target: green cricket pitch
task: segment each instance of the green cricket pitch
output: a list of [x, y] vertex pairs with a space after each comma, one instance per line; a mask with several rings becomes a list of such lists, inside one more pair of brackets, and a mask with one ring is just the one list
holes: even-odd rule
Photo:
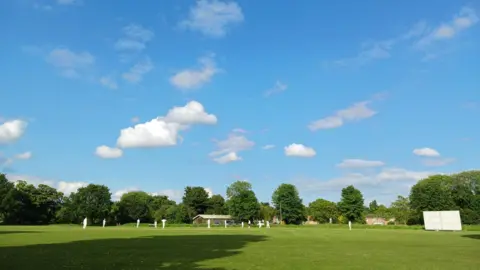
[[84, 269], [88, 270], [115, 269], [215, 269], [219, 270], [248, 269], [304, 270], [311, 269], [449, 269], [480, 269], [480, 232], [431, 232], [408, 230], [355, 229], [351, 231], [343, 229], [328, 229], [316, 227], [245, 228], [181, 228], [169, 227], [165, 229], [123, 227], [88, 227], [85, 231], [79, 226], [0, 226], [0, 269], [42, 270], [63, 269]]

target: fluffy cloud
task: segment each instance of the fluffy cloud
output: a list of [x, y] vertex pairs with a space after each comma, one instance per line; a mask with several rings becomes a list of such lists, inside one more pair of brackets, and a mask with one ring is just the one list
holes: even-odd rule
[[70, 193], [75, 192], [80, 188], [89, 185], [85, 182], [74, 182], [58, 181], [43, 179], [38, 177], [25, 175], [8, 174], [7, 177], [9, 181], [14, 182], [21, 180], [25, 181], [30, 184], [37, 186], [40, 184], [48, 185], [54, 188], [68, 196]]
[[146, 43], [154, 38], [154, 33], [150, 30], [144, 28], [140, 25], [136, 24], [130, 24], [122, 29], [125, 37], [120, 38], [115, 44], [115, 49], [119, 51], [140, 51], [146, 48]]
[[228, 153], [212, 159], [219, 164], [224, 164], [236, 161], [239, 161], [243, 159], [239, 156], [238, 156], [236, 152], [230, 152]]
[[302, 144], [298, 144], [294, 143], [288, 146], [284, 147], [284, 151], [286, 156], [308, 157], [312, 157], [316, 155], [316, 153], [314, 149], [310, 147], [308, 147]]
[[190, 10], [189, 18], [179, 23], [181, 27], [195, 31], [198, 31], [207, 36], [214, 37], [224, 37], [230, 25], [241, 23], [244, 19], [241, 7], [235, 2], [230, 2], [215, 0], [199, 0]]
[[20, 120], [13, 120], [11, 121], [7, 121], [0, 125], [0, 144], [12, 143], [13, 142], [17, 140], [24, 134], [28, 124], [24, 121]]
[[61, 75], [70, 78], [75, 78], [80, 76], [82, 72], [83, 72], [90, 67], [95, 63], [95, 57], [88, 52], [84, 52], [76, 53], [68, 49], [64, 48], [56, 48], [49, 53], [46, 57], [46, 61], [55, 67], [60, 70]]
[[98, 147], [97, 146], [95, 153], [98, 156], [102, 158], [109, 159], [113, 159], [121, 157], [123, 155], [123, 151], [121, 149], [108, 147], [108, 146], [103, 145]]
[[133, 187], [132, 187], [124, 189], [115, 191], [112, 195], [112, 200], [115, 201], [119, 201], [124, 194], [130, 192], [134, 191], [138, 191], [140, 189]]
[[212, 197], [214, 194], [212, 188], [206, 187], [208, 188], [204, 188], [206, 192], [207, 192], [209, 197]]
[[271, 149], [275, 147], [275, 145], [269, 144], [264, 146], [263, 145], [262, 149], [267, 150]]
[[357, 159], [346, 159], [341, 162], [342, 163], [337, 164], [337, 167], [342, 168], [362, 168], [379, 167], [385, 165], [385, 163], [381, 161], [376, 161]]
[[334, 115], [330, 116], [311, 122], [308, 127], [311, 131], [315, 131], [321, 129], [329, 129], [336, 128], [342, 126], [345, 122], [352, 121], [357, 121], [368, 118], [374, 116], [377, 112], [373, 110], [368, 107], [369, 101], [362, 102], [358, 102], [347, 108], [337, 111]]
[[167, 190], [162, 190], [158, 192], [152, 193], [152, 195], [162, 195], [166, 196], [171, 200], [178, 202], [180, 202], [181, 201], [183, 196], [183, 192], [182, 190], [166, 189]]
[[169, 122], [173, 122], [184, 125], [199, 124], [217, 124], [217, 117], [212, 114], [208, 114], [205, 110], [204, 106], [200, 103], [196, 101], [190, 101], [186, 106], [180, 107], [175, 107], [169, 110], [167, 114], [164, 119], [165, 121]]
[[131, 83], [138, 83], [142, 81], [145, 74], [151, 71], [154, 67], [153, 63], [150, 59], [150, 58], [147, 57], [137, 63], [133, 66], [131, 67], [129, 71], [122, 74], [123, 79]]
[[413, 150], [413, 154], [418, 155], [416, 156], [433, 157], [439, 157], [440, 155], [440, 153], [436, 150], [432, 148], [418, 148]]
[[214, 161], [220, 164], [225, 164], [230, 162], [242, 160], [242, 158], [236, 153], [250, 149], [256, 144], [252, 141], [248, 140], [245, 136], [233, 133], [228, 136], [227, 140], [215, 141], [217, 150], [214, 151], [209, 154], [211, 158], [212, 157]]
[[208, 114], [202, 104], [196, 101], [191, 101], [182, 107], [175, 107], [169, 110], [165, 117], [158, 117], [144, 123], [136, 124], [135, 126], [126, 128], [120, 131], [120, 135], [117, 140], [117, 146], [120, 148], [136, 148], [155, 147], [172, 146], [176, 145], [179, 138], [179, 132], [188, 128], [192, 125], [205, 124], [216, 124], [217, 120], [216, 116], [212, 114]]
[[216, 68], [216, 64], [213, 58], [213, 55], [199, 58], [200, 68], [194, 69], [186, 69], [179, 72], [174, 75], [170, 79], [171, 84], [180, 89], [185, 90], [189, 90], [193, 89], [198, 88], [209, 82], [213, 76], [220, 71]]
[[105, 77], [101, 77], [99, 81], [101, 85], [107, 88], [113, 89], [117, 89], [118, 87], [117, 83], [116, 83], [115, 79], [109, 76], [103, 76]]
[[31, 158], [32, 157], [32, 153], [30, 152], [23, 152], [25, 153], [18, 154], [14, 157], [17, 159], [26, 160]]
[[287, 85], [280, 82], [281, 81], [276, 81], [274, 87], [266, 91], [264, 95], [267, 97], [271, 96], [271, 95], [279, 93], [285, 91], [288, 87]]

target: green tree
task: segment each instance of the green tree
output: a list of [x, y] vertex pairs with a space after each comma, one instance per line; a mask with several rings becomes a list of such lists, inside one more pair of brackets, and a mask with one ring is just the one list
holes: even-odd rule
[[418, 222], [423, 224], [423, 211], [431, 211], [454, 210], [459, 210], [454, 201], [452, 194], [452, 177], [447, 175], [434, 175], [422, 180], [421, 180], [411, 188], [409, 199], [415, 220]]
[[244, 190], [234, 195], [227, 201], [227, 205], [229, 213], [235, 220], [239, 221], [243, 221], [254, 220], [258, 218], [260, 207], [257, 199], [254, 192], [251, 190]]
[[400, 196], [398, 196], [396, 201], [393, 202], [390, 207], [393, 218], [394, 217], [396, 221], [405, 224], [403, 225], [407, 225], [407, 223], [411, 215], [410, 203], [408, 197]]
[[260, 208], [259, 217], [260, 218], [267, 221], [271, 221], [276, 214], [276, 211], [274, 207], [270, 206], [271, 205], [267, 202], [264, 202], [260, 204]]
[[147, 193], [142, 191], [131, 191], [123, 194], [120, 200], [119, 205], [121, 209], [129, 218], [128, 222], [136, 221], [138, 219], [145, 221], [151, 221], [153, 214], [151, 211], [150, 205], [153, 198]]
[[366, 222], [363, 216], [364, 206], [364, 199], [362, 193], [357, 189], [351, 185], [342, 189], [341, 196], [341, 200], [338, 204], [339, 209], [342, 215], [347, 219], [353, 222], [362, 223]]
[[375, 213], [377, 210], [379, 206], [378, 205], [376, 200], [372, 200], [374, 201], [370, 202], [368, 210], [369, 213]]
[[334, 221], [338, 218], [339, 214], [338, 208], [336, 203], [327, 200], [321, 199], [317, 199], [309, 204], [309, 214], [312, 216], [314, 220], [320, 223], [329, 223], [331, 217], [333, 222]]
[[185, 192], [183, 198], [183, 204], [187, 207], [189, 214], [190, 220], [197, 215], [205, 213], [209, 205], [209, 198], [208, 194], [203, 187], [191, 187], [189, 186], [185, 188]]
[[238, 180], [228, 186], [226, 191], [227, 199], [228, 199], [245, 191], [249, 191], [252, 190], [252, 186], [249, 182], [240, 180]]
[[8, 207], [6, 203], [5, 202], [5, 206], [3, 206], [3, 201], [6, 197], [10, 190], [12, 190], [14, 188], [14, 184], [10, 182], [7, 178], [5, 174], [0, 174], [0, 221], [4, 220], [6, 213], [7, 215], [6, 210], [4, 207]]
[[272, 201], [276, 209], [281, 215], [283, 220], [287, 224], [299, 224], [305, 220], [305, 208], [299, 195], [298, 191], [294, 185], [290, 184], [281, 184], [274, 192], [272, 196]]
[[220, 195], [213, 195], [209, 200], [208, 204], [208, 208], [206, 212], [208, 214], [226, 214], [227, 211], [225, 205], [225, 199]]
[[100, 222], [109, 215], [112, 203], [111, 198], [111, 194], [109, 188], [103, 185], [90, 184], [90, 185], [78, 189], [77, 193], [72, 193], [70, 198], [71, 202], [71, 210], [75, 212], [75, 223], [80, 222], [82, 218], [87, 217], [91, 223], [95, 224]]

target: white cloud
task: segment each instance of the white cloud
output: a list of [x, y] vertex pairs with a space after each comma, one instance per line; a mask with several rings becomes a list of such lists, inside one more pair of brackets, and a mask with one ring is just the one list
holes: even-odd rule
[[432, 148], [427, 148], [427, 147], [425, 148], [418, 148], [413, 150], [413, 154], [418, 155], [416, 156], [433, 157], [439, 157], [440, 155], [440, 153], [436, 150]]
[[119, 87], [114, 79], [114, 78], [107, 76], [103, 76], [105, 77], [101, 77], [99, 81], [102, 86], [112, 89], [116, 89]]
[[307, 126], [311, 131], [315, 131], [321, 129], [327, 129], [336, 128], [342, 126], [345, 122], [350, 121], [357, 121], [368, 118], [374, 116], [377, 112], [373, 110], [368, 107], [369, 101], [365, 101], [356, 103], [348, 108], [337, 111], [334, 115], [330, 116], [312, 122]]
[[123, 79], [130, 82], [131, 83], [138, 83], [142, 81], [145, 74], [151, 71], [154, 67], [154, 66], [150, 58], [147, 57], [137, 63], [132, 67], [131, 67], [129, 71], [122, 74]]
[[263, 145], [262, 149], [267, 150], [271, 149], [275, 147], [275, 145], [269, 144], [264, 146]]
[[90, 67], [95, 63], [95, 57], [87, 52], [76, 53], [65, 48], [58, 48], [51, 51], [46, 57], [46, 61], [55, 67], [60, 70], [61, 75], [70, 78], [75, 78], [80, 76], [82, 72], [83, 72]]
[[28, 124], [25, 121], [21, 120], [13, 120], [11, 121], [7, 121], [0, 125], [0, 144], [12, 143], [13, 142], [17, 140], [24, 134]]
[[316, 153], [314, 149], [310, 147], [308, 147], [302, 144], [298, 144], [294, 143], [288, 146], [284, 147], [284, 151], [286, 156], [308, 157], [312, 157], [316, 155]]
[[209, 55], [201, 58], [199, 60], [201, 67], [196, 69], [186, 69], [179, 72], [174, 75], [170, 79], [171, 84], [180, 89], [185, 90], [196, 89], [211, 81], [212, 77], [220, 71], [216, 68], [216, 64], [213, 58], [213, 55]]
[[230, 152], [224, 155], [218, 156], [220, 157], [213, 158], [214, 161], [220, 164], [226, 164], [231, 162], [243, 160], [242, 159], [240, 156], [238, 156], [236, 152]]
[[52, 187], [63, 193], [67, 196], [71, 194], [69, 193], [76, 192], [80, 188], [89, 185], [85, 182], [78, 182], [80, 181], [75, 182], [57, 181], [44, 179], [34, 176], [22, 175], [12, 174], [8, 174], [7, 177], [9, 181], [14, 182], [21, 180], [25, 181], [30, 184], [37, 186], [41, 184], [47, 185]]
[[188, 128], [192, 125], [203, 124], [215, 124], [217, 120], [216, 116], [212, 114], [208, 114], [205, 110], [203, 105], [196, 101], [190, 101], [183, 107], [175, 107], [169, 110], [165, 117], [158, 117], [147, 122], [138, 124], [132, 127], [127, 128], [120, 130], [120, 135], [117, 140], [117, 146], [121, 148], [131, 148], [154, 147], [172, 146], [176, 145], [179, 138], [179, 132]]
[[136, 24], [130, 24], [122, 29], [124, 33], [124, 37], [120, 38], [115, 44], [115, 49], [119, 51], [140, 51], [146, 48], [146, 43], [154, 38], [154, 33], [150, 30], [144, 28], [140, 25]]
[[25, 153], [18, 154], [14, 157], [17, 159], [26, 160], [31, 158], [32, 157], [32, 153], [30, 152], [23, 152]]
[[121, 157], [123, 155], [123, 151], [121, 149], [117, 148], [113, 148], [103, 145], [97, 147], [95, 153], [97, 156], [106, 159], [113, 159]]
[[173, 122], [184, 125], [199, 124], [209, 124], [209, 125], [217, 123], [217, 117], [212, 114], [208, 114], [205, 110], [204, 106], [200, 103], [196, 101], [189, 101], [186, 106], [179, 107], [175, 107], [169, 110], [167, 114], [164, 119], [165, 121], [169, 122]]
[[228, 29], [231, 25], [241, 23], [244, 19], [241, 7], [235, 2], [231, 1], [231, 2], [215, 0], [198, 0], [195, 6], [191, 7], [188, 19], [180, 22], [180, 26], [191, 30], [198, 31], [207, 36], [214, 37], [221, 37], [225, 36]]
[[125, 194], [129, 192], [136, 191], [140, 190], [139, 189], [135, 187], [131, 187], [124, 189], [115, 191], [112, 195], [112, 200], [115, 201], [120, 201], [121, 197]]
[[242, 160], [237, 153], [243, 151], [251, 149], [255, 144], [254, 142], [249, 140], [243, 135], [235, 134], [237, 133], [231, 133], [226, 140], [219, 141], [215, 141], [217, 150], [214, 151], [209, 154], [210, 157], [213, 157], [213, 160], [220, 164], [225, 164], [230, 162]]
[[463, 7], [458, 14], [454, 15], [451, 21], [443, 23], [436, 27], [423, 37], [416, 43], [416, 48], [424, 48], [428, 46], [437, 41], [442, 40], [451, 39], [455, 37], [458, 33], [467, 29], [471, 27], [477, 23], [479, 19], [474, 9], [467, 7]]
[[385, 163], [381, 161], [376, 161], [357, 159], [346, 159], [341, 162], [342, 163], [337, 164], [337, 167], [342, 168], [362, 168], [379, 167], [385, 165]]
[[274, 87], [266, 91], [264, 95], [267, 97], [271, 96], [271, 95], [279, 93], [285, 91], [288, 87], [287, 85], [280, 82], [281, 81], [276, 81]]
[[120, 135], [117, 140], [117, 146], [121, 148], [145, 148], [152, 147], [173, 146], [177, 144], [178, 134], [180, 128], [180, 124], [166, 122], [161, 119], [153, 119], [147, 122], [138, 124], [132, 127], [125, 128], [120, 131]]
[[212, 188], [206, 187], [208, 188], [204, 188], [205, 190], [208, 194], [209, 198], [213, 196], [214, 194]]

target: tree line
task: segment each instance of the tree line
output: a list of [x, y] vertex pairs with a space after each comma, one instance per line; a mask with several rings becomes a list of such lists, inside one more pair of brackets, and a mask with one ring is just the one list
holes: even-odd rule
[[24, 181], [10, 182], [5, 174], [0, 174], [0, 222], [4, 224], [45, 224], [68, 223], [79, 224], [86, 216], [91, 224], [100, 224], [105, 218], [109, 224], [123, 224], [133, 222], [139, 219], [143, 222], [152, 222], [156, 220], [167, 219], [169, 223], [189, 224], [197, 214], [230, 214], [235, 221], [271, 220], [275, 217], [286, 224], [300, 224], [309, 219], [322, 223], [346, 223], [350, 221], [357, 223], [364, 223], [367, 216], [381, 217], [387, 219], [394, 218], [394, 223], [408, 225], [423, 224], [423, 211], [451, 210], [460, 210], [463, 224], [480, 224], [480, 171], [468, 171], [451, 175], [435, 175], [419, 181], [411, 189], [409, 196], [399, 196], [390, 206], [380, 205], [374, 200], [366, 207], [363, 195], [360, 190], [351, 185], [342, 189], [340, 202], [334, 202], [320, 198], [305, 206], [295, 186], [291, 184], [281, 184], [273, 193], [271, 203], [258, 201], [250, 183], [243, 181], [236, 181], [227, 187], [225, 198], [220, 195], [210, 196], [203, 187], [189, 186], [185, 188], [182, 200], [178, 203], [163, 195], [153, 195], [143, 191], [133, 191], [123, 194], [119, 201], [113, 201], [108, 186], [93, 184], [83, 187], [67, 196], [48, 185], [42, 184], [35, 186]]

